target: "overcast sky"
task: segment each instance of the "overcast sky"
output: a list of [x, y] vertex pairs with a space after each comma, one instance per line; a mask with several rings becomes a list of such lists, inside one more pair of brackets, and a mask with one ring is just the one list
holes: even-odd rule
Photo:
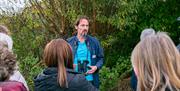
[[11, 13], [16, 12], [20, 12], [24, 9], [25, 3], [27, 0], [0, 0], [0, 14], [3, 14], [3, 12], [7, 12]]

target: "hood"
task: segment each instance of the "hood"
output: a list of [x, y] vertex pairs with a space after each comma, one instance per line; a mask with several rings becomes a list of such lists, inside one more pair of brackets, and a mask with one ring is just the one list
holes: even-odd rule
[[39, 91], [35, 89], [40, 89], [47, 88], [47, 86], [50, 87], [57, 85], [58, 81], [57, 83], [57, 68], [46, 68], [44, 71], [35, 77], [34, 78], [35, 91]]
[[[45, 88], [53, 89], [51, 88], [56, 89], [58, 86], [59, 88], [59, 85], [57, 79], [57, 72], [58, 74], [57, 68], [53, 67], [47, 67], [49, 68], [45, 68], [42, 73], [41, 73], [35, 77], [34, 78], [35, 91], [40, 91], [40, 89], [47, 89]], [[66, 67], [67, 72], [68, 72], [67, 75], [68, 76], [70, 75], [68, 73], [78, 74], [80, 74], [74, 71], [72, 70], [74, 69], [67, 69]]]

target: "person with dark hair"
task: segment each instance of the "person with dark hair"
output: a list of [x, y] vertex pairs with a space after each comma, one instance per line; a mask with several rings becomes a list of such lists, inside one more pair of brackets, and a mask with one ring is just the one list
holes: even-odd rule
[[62, 39], [53, 39], [53, 40], [49, 42], [46, 46], [44, 50], [43, 61], [43, 63], [48, 67], [44, 69], [43, 72], [34, 78], [35, 88], [34, 90], [37, 91], [99, 91], [93, 85], [86, 80], [84, 75], [78, 73], [73, 70], [73, 55], [71, 46], [64, 40]]
[[88, 17], [84, 16], [81, 16], [76, 20], [75, 25], [75, 29], [77, 30], [77, 34], [72, 37], [67, 39], [68, 42], [71, 46], [73, 50], [74, 58], [74, 63], [75, 71], [80, 72], [86, 75], [86, 79], [90, 82], [97, 88], [99, 88], [99, 83], [100, 85], [99, 78], [99, 71], [102, 67], [104, 62], [104, 55], [102, 47], [101, 47], [99, 42], [96, 38], [89, 35], [88, 36], [89, 26], [90, 21]]
[[0, 87], [2, 91], [27, 91], [27, 90], [23, 84], [23, 83], [16, 81], [14, 81], [10, 80], [10, 78], [14, 73], [14, 72], [17, 68], [16, 55], [15, 55], [5, 46], [8, 44], [3, 43], [5, 42], [0, 41]]

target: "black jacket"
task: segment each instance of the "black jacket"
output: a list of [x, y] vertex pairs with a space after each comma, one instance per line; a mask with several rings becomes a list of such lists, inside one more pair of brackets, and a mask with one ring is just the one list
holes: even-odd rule
[[47, 68], [40, 74], [34, 78], [35, 87], [35, 91], [98, 91], [98, 89], [94, 87], [91, 83], [86, 80], [84, 75], [78, 73], [73, 71], [72, 69], [67, 69], [67, 79], [69, 88], [61, 88], [57, 81], [57, 68], [56, 68], [51, 67]]

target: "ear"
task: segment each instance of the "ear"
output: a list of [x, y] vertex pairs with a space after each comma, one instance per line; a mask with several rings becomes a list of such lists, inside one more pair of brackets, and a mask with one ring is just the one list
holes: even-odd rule
[[75, 29], [77, 30], [78, 28], [79, 27], [75, 25]]

